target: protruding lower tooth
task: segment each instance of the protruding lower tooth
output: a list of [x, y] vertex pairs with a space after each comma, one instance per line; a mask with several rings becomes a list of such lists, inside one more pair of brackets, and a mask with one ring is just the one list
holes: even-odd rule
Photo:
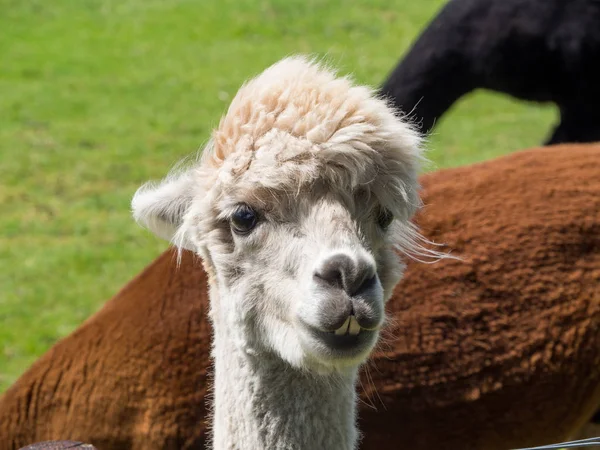
[[341, 327], [336, 330], [335, 331], [335, 335], [342, 335], [346, 334], [350, 325], [350, 315], [342, 325]]
[[350, 322], [348, 332], [351, 335], [358, 335], [361, 329], [361, 328], [354, 315], [350, 315]]

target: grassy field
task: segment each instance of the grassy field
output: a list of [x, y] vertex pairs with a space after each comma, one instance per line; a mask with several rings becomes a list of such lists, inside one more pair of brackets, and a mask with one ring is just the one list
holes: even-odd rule
[[[441, 4], [443, 0], [352, 0], [63, 0], [0, 0], [0, 353], [0, 392], [59, 338], [71, 332], [167, 245], [133, 224], [129, 211], [130, 198], [140, 182], [162, 176], [176, 160], [196, 150], [206, 139], [240, 83], [286, 54], [302, 52], [324, 55], [344, 72], [353, 72], [360, 82], [379, 84]], [[542, 140], [555, 116], [553, 109], [515, 103], [504, 97], [478, 92], [463, 101], [446, 116], [430, 143], [430, 157], [438, 168], [464, 164], [534, 145]]]

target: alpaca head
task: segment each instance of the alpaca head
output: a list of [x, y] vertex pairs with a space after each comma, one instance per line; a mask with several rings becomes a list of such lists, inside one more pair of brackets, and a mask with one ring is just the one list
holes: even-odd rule
[[240, 89], [198, 162], [190, 168], [170, 176], [160, 183], [141, 187], [132, 202], [135, 219], [158, 235], [199, 253], [211, 278], [211, 316], [216, 328], [235, 329], [246, 351], [271, 353], [295, 366], [315, 371], [329, 371], [358, 366], [373, 348], [384, 320], [384, 306], [404, 268], [398, 254], [410, 250], [416, 234], [408, 222], [418, 205], [417, 172], [420, 151], [418, 135], [394, 114], [393, 110], [366, 87], [356, 86], [318, 64], [297, 56], [279, 61]]

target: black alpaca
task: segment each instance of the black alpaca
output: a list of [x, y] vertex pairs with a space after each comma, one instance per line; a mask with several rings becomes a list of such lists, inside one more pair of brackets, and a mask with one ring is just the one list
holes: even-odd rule
[[477, 88], [488, 89], [508, 94], [522, 100], [555, 103], [560, 110], [560, 121], [546, 141], [546, 145], [564, 142], [588, 142], [600, 140], [600, 0], [450, 0], [420, 36], [383, 85], [380, 91], [405, 112], [410, 112], [419, 121], [423, 132], [428, 132], [434, 124], [460, 97]]

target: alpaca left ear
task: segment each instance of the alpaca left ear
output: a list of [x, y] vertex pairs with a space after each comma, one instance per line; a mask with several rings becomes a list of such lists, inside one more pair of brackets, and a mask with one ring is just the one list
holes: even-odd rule
[[[158, 184], [148, 183], [139, 188], [132, 199], [132, 213], [136, 222], [148, 229], [157, 236], [172, 242], [183, 221], [184, 216], [190, 207], [194, 196], [195, 186], [191, 171], [187, 171], [172, 177], [168, 177]], [[192, 245], [186, 238], [183, 242], [173, 242], [180, 247], [193, 250]]]

